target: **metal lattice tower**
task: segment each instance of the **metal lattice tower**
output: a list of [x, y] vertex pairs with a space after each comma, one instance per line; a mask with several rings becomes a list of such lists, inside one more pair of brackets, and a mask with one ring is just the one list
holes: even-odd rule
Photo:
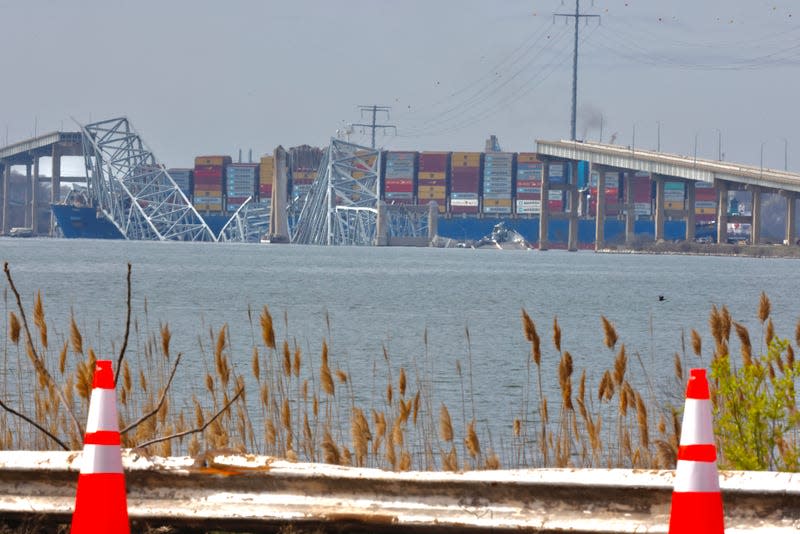
[[292, 242], [303, 244], [344, 245], [371, 245], [375, 243], [380, 185], [379, 174], [381, 155], [379, 151], [331, 138], [331, 142], [320, 163], [316, 178], [303, 204], [292, 235]]
[[[91, 200], [120, 231], [126, 239], [141, 240], [217, 241], [218, 239], [168, 173], [134, 130], [127, 118], [118, 118], [81, 126], [83, 137], [83, 150], [88, 176], [88, 187]], [[242, 236], [231, 232], [231, 239], [243, 240]]]
[[253, 202], [250, 196], [230, 218], [220, 232], [218, 240], [222, 241], [226, 241], [258, 243], [269, 234], [270, 226], [271, 201]]

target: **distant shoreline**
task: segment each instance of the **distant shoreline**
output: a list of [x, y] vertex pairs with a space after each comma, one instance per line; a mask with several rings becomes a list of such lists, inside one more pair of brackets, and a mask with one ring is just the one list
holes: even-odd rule
[[596, 251], [600, 253], [613, 254], [655, 254], [744, 257], [800, 259], [800, 247], [796, 246], [774, 245], [748, 245], [681, 242], [665, 242], [651, 243], [639, 243], [632, 245], [611, 245]]

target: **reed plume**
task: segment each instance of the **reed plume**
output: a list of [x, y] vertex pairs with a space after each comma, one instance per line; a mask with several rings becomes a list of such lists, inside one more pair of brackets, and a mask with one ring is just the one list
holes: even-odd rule
[[613, 376], [615, 384], [618, 386], [622, 384], [626, 370], [627, 362], [627, 357], [624, 343], [622, 344], [615, 360], [614, 365], [614, 374]]
[[291, 430], [291, 411], [288, 398], [284, 398], [282, 403], [281, 416], [281, 421], [285, 429]]
[[274, 330], [272, 317], [267, 306], [265, 304], [260, 315], [260, 319], [262, 339], [266, 347], [274, 350], [276, 347]]
[[342, 460], [340, 452], [330, 433], [329, 429], [326, 427], [324, 430], [324, 434], [322, 444], [324, 462], [329, 464], [340, 465]]
[[21, 325], [17, 316], [12, 310], [9, 314], [9, 337], [13, 344], [18, 345], [20, 337]]
[[648, 426], [647, 409], [641, 396], [637, 391], [635, 399], [637, 414], [637, 419], [639, 430], [641, 446], [645, 449], [649, 448], [649, 430]]
[[601, 316], [601, 320], [603, 325], [604, 337], [604, 342], [608, 349], [614, 349], [618, 339], [617, 333], [613, 325], [605, 316]]
[[330, 368], [324, 362], [320, 371], [320, 378], [322, 387], [324, 392], [330, 396], [335, 396], [335, 387]]
[[444, 470], [452, 472], [456, 472], [459, 470], [458, 463], [458, 459], [456, 451], [453, 445], [448, 453], [443, 453], [442, 462]]
[[683, 370], [681, 360], [679, 354], [676, 352], [674, 355], [674, 370], [675, 376], [677, 381], [683, 383]]
[[82, 336], [73, 315], [71, 315], [70, 320], [70, 342], [72, 346], [72, 350], [77, 354], [83, 354], [83, 343]]
[[161, 341], [161, 349], [165, 357], [169, 358], [170, 354], [170, 343], [172, 335], [170, 330], [168, 324], [163, 324], [160, 329]]
[[713, 337], [718, 347], [722, 345], [724, 338], [724, 333], [722, 314], [715, 305], [712, 305], [712, 310], [709, 317], [709, 326]]
[[289, 346], [288, 340], [284, 340], [282, 346], [283, 364], [283, 368], [284, 374], [288, 379], [292, 373], [292, 363], [291, 354]]
[[38, 291], [34, 303], [34, 323], [40, 334], [41, 343], [44, 348], [48, 348], [48, 334], [41, 294], [41, 291]]
[[59, 371], [62, 376], [65, 372], [66, 363], [66, 359], [68, 348], [68, 342], [65, 341], [59, 354]]
[[752, 364], [752, 348], [749, 336], [749, 333], [745, 326], [739, 323], [734, 323], [735, 328], [741, 344], [741, 349], [743, 361], [745, 366], [748, 366]]
[[346, 372], [338, 368], [335, 372], [336, 375], [338, 380], [343, 384], [347, 383], [348, 379], [348, 376]]
[[553, 341], [554, 345], [559, 353], [561, 352], [561, 333], [562, 335], [561, 329], [558, 323], [557, 316], [554, 316], [553, 323]]
[[540, 339], [535, 327], [535, 324], [523, 307], [521, 312], [522, 316], [525, 335], [527, 340], [531, 343], [532, 357], [536, 365], [539, 366], [541, 361], [541, 356]]
[[401, 397], [405, 397], [406, 388], [407, 382], [406, 374], [404, 368], [401, 367], [399, 372], [398, 389]]
[[368, 442], [373, 439], [369, 427], [368, 422], [361, 409], [354, 407], [351, 422], [351, 431], [357, 466], [362, 467], [365, 465], [368, 452]]
[[467, 431], [467, 435], [465, 439], [465, 445], [467, 450], [473, 459], [477, 459], [481, 452], [480, 445], [475, 428], [475, 421], [473, 418], [468, 424]]
[[442, 440], [448, 442], [452, 442], [453, 438], [453, 431], [451, 419], [449, 412], [446, 406], [443, 403], [440, 409], [439, 422], [440, 436]]
[[760, 297], [758, 313], [758, 317], [762, 325], [769, 317], [771, 308], [771, 304], [769, 299], [764, 291], [762, 291]]
[[795, 341], [797, 346], [800, 347], [800, 319], [799, 319], [796, 324], [795, 329]]
[[398, 471], [410, 471], [412, 466], [411, 457], [408, 451], [403, 450], [401, 453], [400, 461], [398, 465]]
[[294, 361], [293, 370], [295, 377], [299, 377], [302, 359], [301, 348], [295, 344], [294, 355]]
[[729, 310], [726, 305], [723, 305], [722, 310], [721, 308], [723, 333], [725, 341], [729, 341], [733, 321]]
[[251, 363], [252, 365], [252, 372], [255, 379], [259, 382], [261, 381], [260, 370], [259, 355], [257, 347], [254, 346], [252, 352], [252, 359]]
[[694, 328], [691, 331], [691, 336], [692, 348], [696, 356], [700, 357], [702, 350], [702, 345], [701, 338], [698, 332]]
[[559, 384], [562, 394], [562, 401], [564, 408], [570, 411], [575, 410], [572, 401], [572, 388], [571, 375], [573, 371], [573, 366], [571, 354], [566, 350], [559, 363]]

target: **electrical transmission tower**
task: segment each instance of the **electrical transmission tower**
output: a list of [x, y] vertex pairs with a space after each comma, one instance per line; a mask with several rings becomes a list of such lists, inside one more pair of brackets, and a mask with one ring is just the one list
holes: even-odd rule
[[359, 107], [360, 108], [362, 120], [365, 112], [371, 112], [371, 123], [356, 123], [351, 126], [357, 126], [371, 129], [371, 148], [375, 149], [375, 133], [376, 129], [393, 129], [396, 135], [397, 130], [396, 126], [387, 124], [376, 124], [376, 121], [378, 112], [385, 113], [388, 121], [389, 117], [389, 113], [390, 107], [386, 106], [379, 106], [375, 105], [369, 106], [360, 105]]
[[571, 120], [571, 140], [576, 140], [576, 118], [577, 96], [577, 79], [578, 57], [579, 33], [579, 19], [600, 18], [600, 15], [580, 14], [580, 0], [575, 0], [575, 14], [565, 13], [555, 13], [554, 17], [574, 18], [574, 39], [573, 62], [572, 97]]

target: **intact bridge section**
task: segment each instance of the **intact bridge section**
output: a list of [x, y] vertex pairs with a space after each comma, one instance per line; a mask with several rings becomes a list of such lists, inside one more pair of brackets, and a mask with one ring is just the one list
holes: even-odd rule
[[[632, 186], [634, 175], [646, 173], [655, 189], [655, 200], [653, 212], [655, 241], [664, 240], [664, 220], [686, 220], [685, 240], [695, 240], [695, 200], [698, 183], [714, 189], [714, 211], [718, 244], [727, 242], [727, 223], [751, 224], [750, 244], [759, 244], [761, 240], [761, 196], [766, 193], [777, 193], [786, 198], [786, 223], [784, 243], [793, 244], [796, 238], [796, 202], [800, 186], [800, 174], [727, 162], [701, 159], [615, 145], [565, 140], [557, 141], [537, 140], [537, 153], [543, 162], [563, 162], [572, 166], [571, 176], [577, 176], [578, 161], [588, 161], [596, 184], [597, 195], [593, 206], [595, 214], [595, 249], [604, 248], [604, 230], [606, 215], [606, 180], [609, 175], [619, 177], [618, 187], [623, 191], [621, 211], [625, 220], [625, 242], [630, 243], [634, 240], [637, 215], [636, 204]], [[569, 222], [569, 250], [577, 250], [579, 212], [585, 199], [575, 182], [563, 184], [550, 183], [548, 172], [549, 165], [544, 164], [542, 180], [542, 198], [546, 198], [550, 189], [565, 189], [569, 201], [565, 213], [549, 213], [544, 202], [539, 225], [539, 249], [547, 250], [548, 225], [551, 218], [567, 218]], [[729, 215], [729, 192], [746, 191], [752, 195], [752, 212], [748, 215]], [[680, 202], [669, 202], [666, 197], [666, 185], [680, 182], [685, 195]]]

